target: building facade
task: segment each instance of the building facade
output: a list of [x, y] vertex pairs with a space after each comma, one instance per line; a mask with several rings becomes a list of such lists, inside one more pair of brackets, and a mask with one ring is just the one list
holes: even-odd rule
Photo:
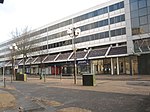
[[[26, 34], [27, 40], [25, 44], [27, 46], [32, 45], [30, 49], [27, 54], [27, 58], [25, 62], [26, 68], [26, 73], [33, 74], [48, 74], [59, 75], [57, 74], [69, 75], [73, 74], [74, 68], [74, 59], [76, 59], [77, 67], [77, 73], [79, 74], [87, 72], [99, 75], [100, 74], [122, 75], [127, 74], [134, 75], [139, 74], [150, 75], [150, 10], [150, 0], [110, 0], [109, 2], [102, 4], [96, 6], [86, 10], [54, 22], [37, 29], [31, 31]], [[20, 42], [24, 36], [19, 37], [0, 44], [0, 64], [1, 68], [5, 68], [5, 73], [10, 74], [12, 67], [12, 60], [11, 62], [12, 53], [9, 47], [15, 42], [19, 48]], [[23, 61], [21, 52], [15, 55], [15, 60], [14, 64], [17, 72], [21, 72], [23, 67]], [[67, 33], [67, 29], [72, 28], [73, 27], [80, 28], [81, 32], [80, 35], [75, 38], [70, 37]], [[74, 48], [76, 51], [76, 57], [75, 55]], [[75, 48], [73, 47], [75, 44]]]

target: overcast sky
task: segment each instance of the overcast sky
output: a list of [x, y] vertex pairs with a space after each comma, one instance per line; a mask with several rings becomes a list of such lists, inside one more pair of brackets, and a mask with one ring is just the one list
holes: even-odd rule
[[17, 29], [22, 29], [26, 27], [27, 26], [32, 30], [45, 25], [54, 21], [57, 20], [61, 19], [65, 17], [84, 10], [100, 4], [106, 2], [110, 0], [4, 0], [4, 4], [0, 4], [0, 43], [9, 39], [12, 38], [10, 32], [14, 31], [17, 27]]

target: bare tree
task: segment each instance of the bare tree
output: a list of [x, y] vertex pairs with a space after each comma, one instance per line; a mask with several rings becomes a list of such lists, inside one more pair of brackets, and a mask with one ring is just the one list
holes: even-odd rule
[[26, 27], [20, 31], [16, 28], [16, 30], [11, 32], [11, 34], [13, 38], [13, 42], [16, 43], [17, 47], [18, 47], [18, 49], [16, 53], [16, 55], [21, 55], [23, 59], [23, 71], [21, 72], [25, 73], [26, 70], [25, 63], [28, 57], [28, 53], [29, 54], [31, 50], [30, 50], [33, 44], [32, 43], [32, 39], [30, 37], [30, 29], [29, 31], [28, 27]]

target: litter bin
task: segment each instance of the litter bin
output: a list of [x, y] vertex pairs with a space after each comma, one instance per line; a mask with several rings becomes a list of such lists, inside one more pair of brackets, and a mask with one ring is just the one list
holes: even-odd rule
[[93, 74], [83, 74], [82, 77], [83, 86], [95, 86], [95, 75]]
[[27, 75], [25, 74], [17, 74], [16, 77], [16, 81], [27, 81]]

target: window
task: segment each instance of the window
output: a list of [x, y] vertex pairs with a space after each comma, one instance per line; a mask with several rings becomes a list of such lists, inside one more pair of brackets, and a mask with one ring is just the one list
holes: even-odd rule
[[110, 24], [114, 24], [115, 22], [114, 23], [114, 18], [110, 18]]
[[144, 26], [140, 26], [140, 33], [148, 33], [149, 31], [149, 26], [147, 25], [142, 25]]
[[119, 2], [121, 3], [117, 3], [113, 5], [109, 6], [109, 11], [111, 12], [119, 9], [124, 8], [124, 2]]
[[121, 21], [125, 21], [125, 15], [122, 15], [121, 17]]
[[131, 14], [131, 18], [136, 18], [140, 15], [138, 15], [138, 10], [134, 10], [136, 11], [132, 11]]
[[148, 15], [148, 23], [150, 23], [150, 15]]
[[132, 28], [138, 28], [139, 26], [139, 19], [137, 18], [133, 18], [135, 19], [131, 19], [131, 22]]
[[139, 1], [137, 0], [130, 0], [130, 3]]
[[146, 0], [139, 0], [139, 8], [143, 8], [146, 7]]
[[147, 8], [141, 8], [143, 9], [139, 9], [139, 16], [142, 16], [147, 15]]
[[131, 11], [138, 10], [138, 3], [136, 2], [132, 2], [134, 3], [131, 3], [130, 7]]
[[124, 8], [124, 2], [121, 2], [120, 4], [120, 8]]
[[126, 28], [122, 28], [122, 35], [126, 34]]
[[150, 6], [150, 0], [147, 0], [147, 6]]
[[115, 30], [113, 30], [112, 29], [111, 34], [112, 37], [115, 36]]
[[125, 21], [125, 15], [122, 15], [118, 16], [110, 18], [110, 24], [119, 23], [117, 22]]
[[150, 14], [150, 7], [147, 7], [148, 14]]
[[144, 25], [148, 23], [148, 17], [147, 16], [143, 16], [141, 17], [140, 18], [140, 25]]
[[111, 37], [115, 36], [122, 35], [126, 34], [126, 28], [120, 28], [122, 29], [111, 30]]

